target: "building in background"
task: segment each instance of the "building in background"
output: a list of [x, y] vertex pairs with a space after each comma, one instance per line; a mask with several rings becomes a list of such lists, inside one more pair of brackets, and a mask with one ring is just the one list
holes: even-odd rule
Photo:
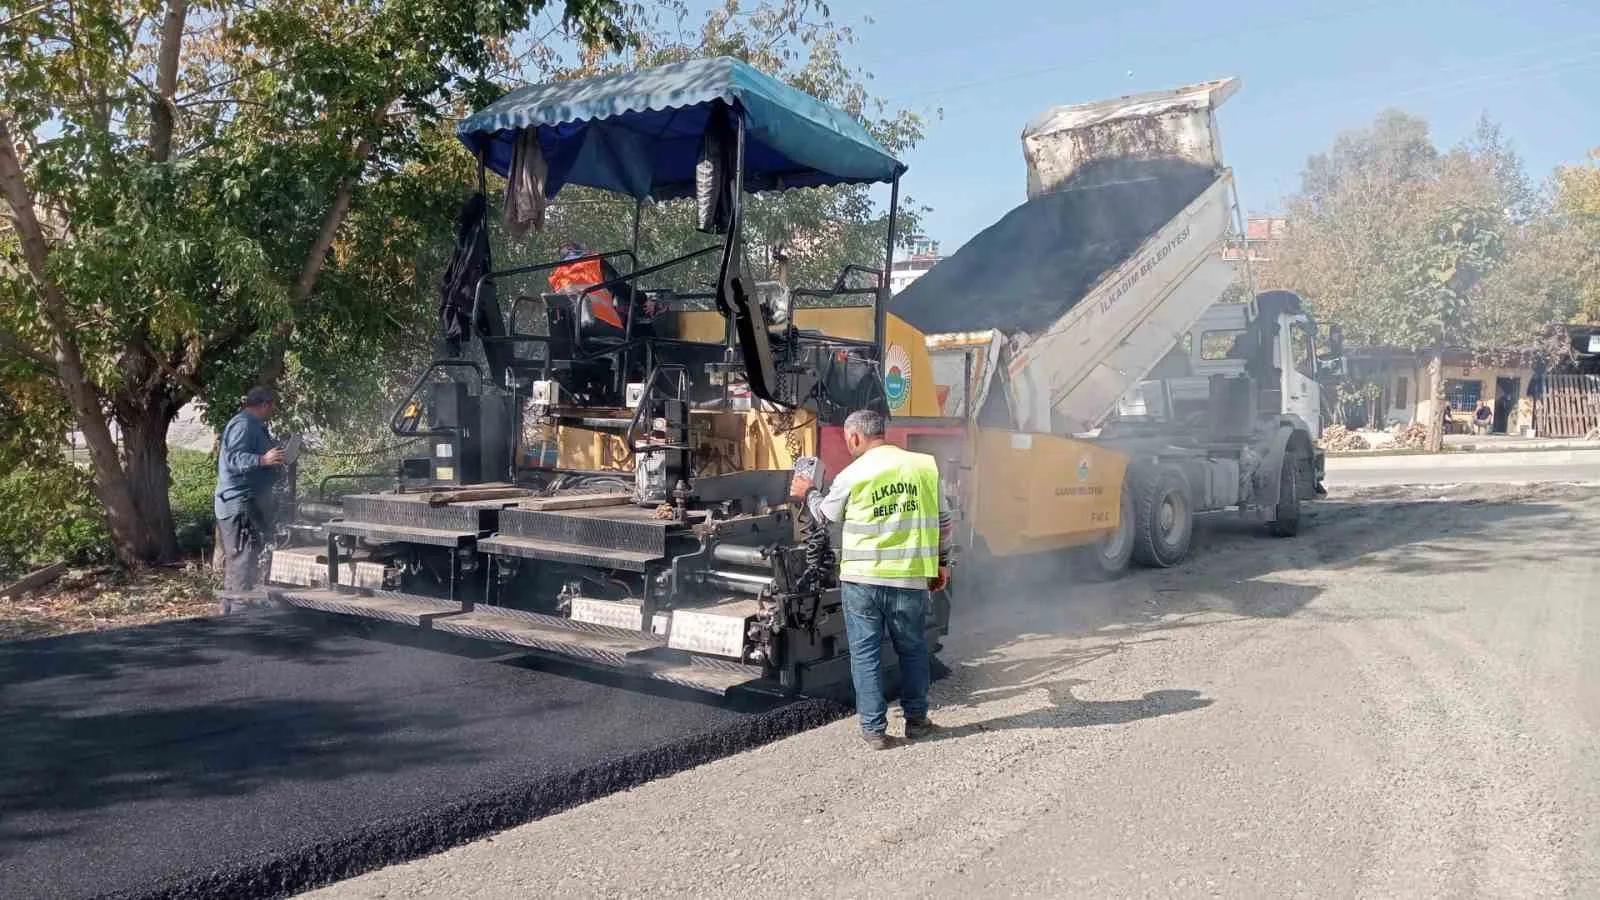
[[908, 285], [924, 274], [942, 259], [937, 241], [923, 235], [913, 235], [908, 238], [908, 248], [901, 257], [895, 260], [890, 275], [890, 288], [892, 294], [897, 294]]
[[1287, 218], [1272, 216], [1251, 216], [1246, 219], [1246, 232], [1243, 238], [1230, 241], [1223, 249], [1223, 258], [1235, 261], [1269, 261], [1272, 257], [1272, 250], [1275, 244], [1283, 239], [1287, 228]]
[[1222, 302], [1245, 302], [1249, 297], [1248, 286], [1254, 284], [1257, 290], [1262, 289], [1261, 275], [1259, 271], [1253, 273], [1254, 277], [1246, 277], [1251, 263], [1264, 263], [1272, 260], [1274, 245], [1284, 237], [1288, 222], [1284, 217], [1254, 216], [1247, 218], [1245, 236], [1231, 239], [1222, 246], [1222, 258], [1234, 264], [1236, 282], [1223, 296]]
[[[1532, 389], [1536, 378], [1536, 360], [1532, 354], [1507, 351], [1491, 355], [1457, 348], [1444, 353], [1444, 405], [1451, 412], [1448, 433], [1471, 433], [1476, 430], [1475, 415], [1481, 405], [1489, 409], [1485, 432], [1499, 434], [1518, 434], [1534, 427], [1535, 411]], [[1342, 414], [1348, 427], [1381, 429], [1427, 423], [1434, 415], [1444, 416], [1428, 395], [1430, 353], [1395, 347], [1346, 348], [1348, 371], [1345, 381], [1350, 385], [1375, 384], [1375, 395], [1347, 406]]]

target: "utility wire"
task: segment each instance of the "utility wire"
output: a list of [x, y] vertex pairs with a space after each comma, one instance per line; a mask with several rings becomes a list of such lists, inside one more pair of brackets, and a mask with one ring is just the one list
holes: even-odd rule
[[[1158, 43], [1144, 48], [1149, 52], [1162, 52], [1185, 47], [1206, 45], [1222, 41], [1236, 43], [1241, 35], [1259, 32], [1272, 32], [1289, 26], [1321, 21], [1343, 19], [1394, 8], [1391, 0], [1341, 10], [1330, 13], [1273, 20], [1194, 37]], [[1104, 53], [1085, 55], [1073, 55], [1070, 62], [1036, 68], [884, 98], [884, 103], [894, 103], [906, 100], [967, 90], [1054, 72], [1080, 68], [1086, 63], [1104, 62], [1117, 58], [1120, 54]]]
[[[1563, 59], [1548, 60], [1532, 65], [1460, 79], [1429, 84], [1400, 91], [1356, 97], [1344, 102], [1354, 105], [1363, 105], [1396, 100], [1409, 97], [1442, 97], [1455, 96], [1578, 70], [1586, 70], [1600, 64], [1600, 49]], [[1600, 33], [1587, 36], [1587, 40], [1600, 39]]]
[[[1334, 13], [1279, 19], [1186, 39], [1164, 42], [1147, 47], [1146, 52], [1162, 52], [1185, 47], [1202, 46], [1223, 42], [1236, 44], [1241, 35], [1281, 30], [1286, 27], [1315, 22], [1344, 19], [1394, 9], [1392, 1], [1344, 9]], [[1086, 63], [1103, 62], [1118, 58], [1118, 54], [1075, 56], [1067, 62], [883, 98], [885, 103], [899, 103], [909, 100], [970, 90], [1049, 73], [1080, 68]], [[1600, 33], [1590, 33], [1572, 38], [1524, 47], [1458, 64], [1436, 67], [1430, 71], [1448, 71], [1479, 65], [1486, 61], [1513, 58], [1550, 49], [1591, 41], [1600, 38]], [[1550, 0], [1546, 7], [1567, 6], [1575, 0]], [[1510, 3], [1506, 6], [1526, 7], [1526, 3]]]

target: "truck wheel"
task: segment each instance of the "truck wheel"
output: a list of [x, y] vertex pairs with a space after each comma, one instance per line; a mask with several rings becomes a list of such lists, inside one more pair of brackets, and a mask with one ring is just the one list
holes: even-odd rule
[[1132, 493], [1125, 484], [1121, 495], [1118, 527], [1092, 544], [1075, 550], [1073, 558], [1073, 571], [1086, 580], [1093, 581], [1104, 581], [1114, 579], [1126, 571], [1134, 551], [1136, 512]]
[[1279, 496], [1274, 521], [1268, 523], [1268, 530], [1271, 535], [1278, 537], [1293, 537], [1299, 533], [1301, 514], [1301, 502], [1298, 491], [1301, 465], [1299, 456], [1288, 455], [1284, 459], [1281, 472]]
[[1158, 567], [1170, 567], [1179, 564], [1189, 551], [1193, 533], [1193, 511], [1187, 480], [1181, 471], [1171, 467], [1163, 467], [1136, 482], [1136, 509], [1133, 557], [1143, 564]]

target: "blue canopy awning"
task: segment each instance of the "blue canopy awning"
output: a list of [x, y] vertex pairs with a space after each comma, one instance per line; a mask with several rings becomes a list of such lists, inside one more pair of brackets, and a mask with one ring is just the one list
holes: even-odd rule
[[751, 191], [891, 181], [907, 168], [886, 151], [855, 118], [732, 57], [692, 60], [620, 75], [535, 85], [515, 90], [458, 124], [458, 137], [496, 173], [507, 175], [517, 132], [537, 127], [548, 172], [546, 194], [553, 197], [564, 184], [578, 184], [656, 200], [693, 196], [695, 167], [713, 104], [720, 99], [743, 111], [746, 125], [746, 188]]

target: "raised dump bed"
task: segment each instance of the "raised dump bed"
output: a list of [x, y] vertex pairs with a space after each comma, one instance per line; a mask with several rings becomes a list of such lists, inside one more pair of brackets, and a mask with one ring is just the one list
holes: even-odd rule
[[1148, 177], [1082, 189], [1067, 189], [1034, 198], [1015, 208], [903, 290], [891, 302], [891, 311], [926, 334], [997, 329], [1007, 334], [1044, 332], [1084, 298], [1103, 276], [1134, 256], [1142, 244], [1220, 179], [1217, 171], [1187, 162], [1150, 165]]
[[1236, 81], [1229, 79], [1179, 89], [1053, 109], [1034, 121], [1023, 136], [1029, 167], [1029, 199], [893, 298], [890, 310], [930, 336], [997, 330], [1007, 338], [1007, 354], [986, 354], [984, 367], [973, 373], [976, 388], [983, 394], [1003, 361], [1013, 427], [1034, 432], [1074, 433], [1093, 429], [1127, 391], [1139, 383], [1235, 278], [1219, 251], [1230, 230], [1233, 205], [1231, 172], [1222, 167], [1215, 131], [1215, 107], [1235, 91]]

